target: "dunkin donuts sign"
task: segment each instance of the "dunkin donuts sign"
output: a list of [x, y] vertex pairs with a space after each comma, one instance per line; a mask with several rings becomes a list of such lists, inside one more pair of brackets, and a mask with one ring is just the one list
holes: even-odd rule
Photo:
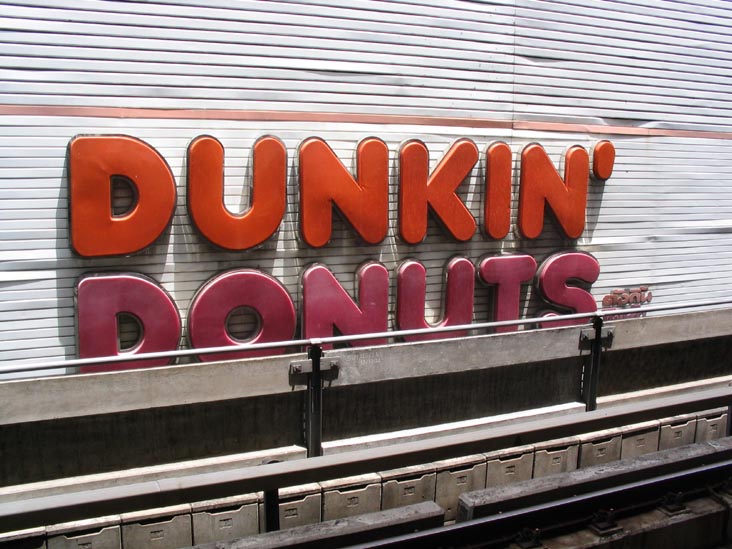
[[[612, 175], [616, 149], [609, 140], [596, 142], [589, 150], [577, 144], [566, 150], [561, 175], [541, 145], [533, 142], [521, 150], [518, 166], [519, 195], [516, 219], [512, 219], [511, 208], [514, 161], [510, 147], [502, 142], [493, 143], [482, 153], [470, 139], [457, 139], [430, 173], [428, 147], [420, 140], [409, 140], [398, 149], [398, 206], [396, 219], [389, 219], [390, 150], [383, 141], [372, 136], [356, 145], [356, 174], [346, 168], [325, 140], [313, 137], [302, 141], [297, 151], [297, 175], [288, 177], [288, 156], [283, 142], [269, 135], [256, 140], [252, 154], [251, 207], [243, 214], [232, 214], [224, 205], [224, 148], [216, 138], [202, 135], [191, 142], [187, 152], [187, 210], [191, 224], [213, 245], [228, 252], [255, 249], [276, 234], [286, 212], [288, 184], [297, 185], [300, 246], [318, 249], [330, 245], [333, 211], [337, 209], [360, 240], [369, 245], [381, 244], [393, 223], [402, 242], [418, 247], [426, 236], [430, 211], [448, 238], [463, 243], [475, 238], [502, 240], [514, 225], [523, 239], [537, 239], [543, 230], [545, 213], [550, 211], [566, 238], [577, 239], [583, 234], [590, 181], [602, 183]], [[281, 281], [258, 269], [244, 268], [217, 274], [204, 283], [189, 306], [186, 333], [192, 348], [238, 345], [241, 352], [200, 355], [203, 361], [270, 355], [286, 351], [246, 349], [249, 344], [295, 340], [299, 313], [301, 338], [317, 338], [340, 334], [382, 333], [388, 330], [390, 276], [396, 277], [395, 327], [406, 330], [432, 327], [425, 319], [426, 269], [419, 261], [406, 260], [391, 274], [381, 262], [366, 262], [356, 273], [358, 294], [354, 300], [327, 267], [315, 262], [301, 273], [302, 301], [296, 305]], [[134, 255], [152, 244], [170, 227], [177, 199], [175, 179], [165, 159], [150, 145], [131, 136], [77, 136], [69, 143], [68, 168], [71, 248], [82, 258]], [[535, 281], [540, 296], [558, 312], [594, 312], [597, 300], [585, 289], [598, 279], [601, 267], [591, 254], [568, 251], [552, 255], [539, 266], [532, 255], [520, 254], [488, 256], [476, 264], [464, 257], [453, 258], [446, 266], [444, 311], [439, 327], [472, 323], [475, 278], [494, 288], [492, 320], [518, 320], [522, 285]], [[83, 276], [76, 285], [78, 353], [81, 358], [119, 355], [118, 318], [121, 313], [136, 317], [141, 327], [141, 340], [129, 354], [177, 349], [183, 332], [177, 304], [155, 280], [140, 274], [102, 272]], [[480, 162], [484, 162], [483, 216], [477, 221], [456, 191]], [[243, 306], [255, 311], [260, 320], [256, 334], [246, 343], [231, 337], [226, 327], [231, 312]], [[109, 201], [115, 180], [124, 180], [134, 191], [134, 205], [125, 214], [115, 215]], [[116, 364], [114, 369], [166, 364], [167, 358]], [[405, 337], [413, 341], [445, 337], [442, 333]], [[358, 342], [362, 345], [385, 343], [384, 338]], [[502, 327], [499, 332], [511, 331], [517, 327]]]

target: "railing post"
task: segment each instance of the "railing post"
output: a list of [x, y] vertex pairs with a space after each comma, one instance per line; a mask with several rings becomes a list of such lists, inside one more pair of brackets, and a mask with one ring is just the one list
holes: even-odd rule
[[597, 409], [597, 398], [599, 379], [599, 375], [602, 355], [603, 339], [603, 319], [600, 315], [593, 318], [594, 336], [591, 343], [590, 365], [586, 373], [586, 384], [587, 388], [586, 395], [586, 411], [592, 411]]
[[321, 358], [323, 355], [322, 347], [318, 344], [312, 344], [308, 352], [308, 357], [311, 361], [312, 371], [308, 377], [307, 394], [306, 435], [307, 456], [310, 457], [322, 456], [322, 397], [323, 387], [321, 371]]
[[[279, 510], [279, 492], [278, 488], [267, 490], [265, 490], [263, 494], [263, 503], [265, 518], [265, 531], [268, 532], [277, 531], [280, 529]], [[279, 463], [280, 460], [268, 458], [263, 461], [263, 464]]]

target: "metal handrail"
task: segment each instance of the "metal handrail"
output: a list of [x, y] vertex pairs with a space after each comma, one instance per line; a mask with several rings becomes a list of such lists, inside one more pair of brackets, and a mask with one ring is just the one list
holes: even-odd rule
[[228, 353], [296, 347], [306, 348], [316, 345], [346, 343], [381, 338], [395, 338], [408, 336], [485, 329], [532, 324], [556, 323], [571, 320], [579, 320], [610, 317], [637, 312], [647, 313], [711, 307], [722, 305], [732, 305], [732, 300], [727, 299], [687, 302], [665, 305], [635, 307], [624, 309], [600, 310], [589, 313], [579, 313], [493, 322], [479, 323], [408, 330], [398, 330], [363, 334], [359, 334], [252, 344], [244, 346], [226, 346], [188, 349], [136, 354], [124, 354], [115, 356], [65, 360], [15, 365], [0, 366], [0, 374], [20, 373], [61, 368], [69, 368], [164, 358], [177, 358], [217, 353]]

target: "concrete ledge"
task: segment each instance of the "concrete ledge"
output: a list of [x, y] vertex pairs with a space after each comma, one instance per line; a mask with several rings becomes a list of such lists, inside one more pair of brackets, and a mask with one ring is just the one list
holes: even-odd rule
[[373, 541], [378, 539], [443, 526], [444, 512], [435, 502], [424, 502], [418, 504], [319, 523], [244, 538], [229, 542], [219, 542], [195, 546], [199, 549], [244, 549], [248, 548], [309, 547], [317, 548], [338, 547]]
[[531, 419], [553, 418], [582, 412], [586, 409], [584, 403], [574, 402], [555, 405], [480, 418], [425, 427], [410, 429], [324, 442], [323, 447], [324, 455], [328, 455], [357, 450], [426, 439], [433, 437], [455, 434], [483, 429], [489, 427], [495, 427], [506, 426]]
[[599, 409], [620, 405], [641, 402], [655, 398], [678, 395], [686, 392], [732, 386], [732, 375], [726, 375], [689, 382], [670, 385], [654, 388], [597, 397], [597, 405]]
[[[305, 359], [305, 354], [113, 372], [0, 382], [0, 425], [120, 412], [286, 393], [304, 388], [291, 385], [288, 374], [290, 361]], [[340, 375], [330, 385], [335, 387], [413, 378], [580, 357], [579, 337], [582, 326], [568, 327], [424, 342], [328, 351], [327, 355], [338, 357]], [[615, 330], [613, 351], [623, 350], [732, 335], [732, 309], [612, 321]]]
[[113, 472], [63, 478], [56, 480], [16, 485], [0, 488], [0, 503], [10, 503], [19, 499], [63, 494], [71, 490], [93, 490], [196, 474], [208, 473], [243, 467], [260, 465], [267, 458], [276, 459], [280, 461], [305, 458], [306, 450], [299, 446], [289, 446], [270, 450], [246, 453], [146, 467], [142, 467]]

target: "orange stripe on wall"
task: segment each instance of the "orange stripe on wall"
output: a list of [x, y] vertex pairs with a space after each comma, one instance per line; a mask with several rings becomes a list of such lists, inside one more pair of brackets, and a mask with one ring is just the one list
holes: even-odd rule
[[205, 109], [165, 109], [110, 107], [21, 105], [0, 105], [0, 116], [51, 116], [138, 119], [188, 119], [211, 120], [265, 121], [382, 124], [387, 125], [422, 125], [454, 127], [504, 129], [617, 135], [717, 139], [732, 140], [732, 132], [672, 129], [662, 129], [594, 124], [491, 119], [481, 118], [440, 117], [380, 114], [245, 110]]
[[104, 118], [187, 119], [220, 120], [261, 121], [326, 122], [349, 123], [424, 125], [497, 128], [512, 129], [512, 121], [506, 120], [438, 117], [429, 117], [402, 115], [378, 115], [354, 113], [304, 112], [292, 111], [225, 110], [221, 109], [163, 109], [99, 107], [47, 106], [19, 105], [0, 105], [0, 115], [45, 116], [95, 117]]

